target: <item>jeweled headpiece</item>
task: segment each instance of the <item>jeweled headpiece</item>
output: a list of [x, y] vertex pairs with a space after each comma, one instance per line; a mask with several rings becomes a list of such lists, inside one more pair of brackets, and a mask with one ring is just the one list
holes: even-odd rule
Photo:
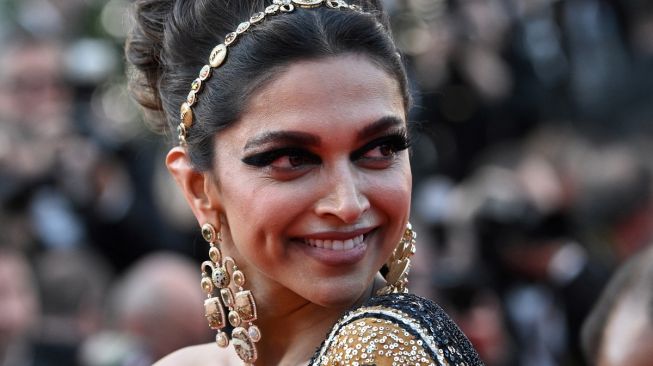
[[253, 26], [262, 22], [267, 17], [283, 13], [290, 13], [294, 11], [296, 6], [302, 8], [317, 8], [323, 6], [334, 9], [348, 9], [358, 11], [362, 11], [361, 6], [348, 4], [343, 0], [273, 0], [273, 4], [266, 7], [263, 11], [253, 14], [250, 19], [239, 24], [235, 31], [227, 34], [222, 43], [213, 48], [209, 56], [209, 62], [201, 68], [199, 75], [191, 84], [191, 89], [185, 101], [181, 106], [180, 111], [180, 122], [177, 129], [180, 146], [185, 146], [188, 132], [193, 123], [193, 114], [192, 107], [197, 103], [198, 97], [203, 85], [211, 76], [213, 69], [219, 68], [225, 61], [228, 52], [228, 48], [244, 33]]

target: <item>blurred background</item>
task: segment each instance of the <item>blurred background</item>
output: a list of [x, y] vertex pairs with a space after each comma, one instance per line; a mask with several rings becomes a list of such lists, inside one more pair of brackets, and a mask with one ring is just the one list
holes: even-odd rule
[[[411, 287], [414, 292], [434, 299], [453, 315], [489, 365], [584, 365], [578, 339], [581, 325], [614, 268], [652, 242], [653, 228], [653, 3], [643, 0], [385, 0], [396, 38], [405, 56], [414, 96], [412, 161], [415, 181], [412, 221], [419, 234]], [[164, 168], [165, 139], [148, 131], [126, 88], [122, 49], [128, 27], [126, 0], [0, 0], [0, 366], [35, 365], [143, 366], [179, 347], [212, 340], [203, 317], [198, 269], [207, 251], [197, 226]]]

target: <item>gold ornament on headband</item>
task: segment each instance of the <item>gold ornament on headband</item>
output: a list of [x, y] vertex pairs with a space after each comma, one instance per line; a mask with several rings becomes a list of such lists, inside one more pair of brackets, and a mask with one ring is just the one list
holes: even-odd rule
[[180, 108], [180, 122], [177, 128], [179, 142], [181, 146], [185, 146], [189, 129], [193, 126], [194, 117], [192, 108], [198, 101], [198, 94], [201, 92], [203, 85], [211, 76], [213, 69], [219, 68], [224, 62], [228, 54], [229, 47], [244, 33], [253, 26], [261, 22], [267, 17], [283, 13], [290, 13], [294, 11], [295, 7], [306, 8], [316, 8], [322, 6], [334, 9], [348, 9], [358, 11], [362, 11], [361, 7], [357, 5], [350, 5], [342, 0], [273, 0], [272, 4], [266, 7], [263, 11], [253, 14], [250, 19], [239, 24], [236, 30], [226, 35], [222, 43], [213, 48], [209, 56], [208, 63], [202, 67], [197, 78], [191, 84], [190, 91], [185, 101]]

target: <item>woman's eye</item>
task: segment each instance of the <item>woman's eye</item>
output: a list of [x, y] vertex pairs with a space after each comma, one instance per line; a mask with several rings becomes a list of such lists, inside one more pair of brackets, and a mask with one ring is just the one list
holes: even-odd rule
[[376, 147], [368, 151], [361, 156], [364, 158], [385, 158], [389, 157], [393, 155], [397, 152], [394, 147], [390, 144], [384, 144]]
[[305, 150], [293, 148], [286, 148], [282, 149], [259, 153], [245, 158], [242, 161], [246, 164], [257, 167], [264, 168], [271, 168], [277, 170], [294, 170], [309, 165], [319, 164], [321, 160], [317, 156]]
[[304, 165], [312, 164], [315, 161], [312, 159], [310, 159], [306, 156], [289, 154], [289, 155], [280, 156], [268, 165], [274, 168], [283, 169], [291, 169], [300, 167]]
[[397, 135], [386, 136], [372, 141], [356, 151], [352, 156], [353, 160], [368, 161], [372, 162], [379, 161], [389, 161], [399, 152], [408, 148], [409, 144], [407, 137], [403, 134], [399, 134]]

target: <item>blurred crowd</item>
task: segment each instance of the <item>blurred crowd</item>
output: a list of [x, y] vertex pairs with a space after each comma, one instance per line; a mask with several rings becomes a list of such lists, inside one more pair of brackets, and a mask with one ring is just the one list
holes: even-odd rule
[[[597, 361], [605, 323], [586, 321], [613, 272], [648, 248], [653, 238], [653, 4], [645, 0], [385, 0], [394, 30], [408, 67], [414, 97], [412, 151], [414, 178], [413, 222], [420, 236], [412, 273], [411, 290], [434, 299], [456, 318], [489, 366], [585, 365]], [[126, 87], [122, 47], [129, 23], [125, 15], [128, 0], [4, 0], [0, 2], [0, 366], [38, 365], [141, 366], [181, 346], [211, 341], [202, 311], [198, 269], [206, 251], [193, 219], [162, 165], [167, 146], [143, 124]], [[643, 311], [638, 324], [653, 324]], [[605, 305], [601, 318], [610, 317], [612, 306]]]

